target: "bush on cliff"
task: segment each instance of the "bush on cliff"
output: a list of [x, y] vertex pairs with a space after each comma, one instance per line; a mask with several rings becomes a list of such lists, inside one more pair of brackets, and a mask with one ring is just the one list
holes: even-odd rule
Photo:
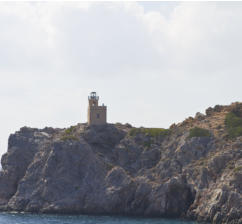
[[231, 112], [227, 114], [225, 118], [225, 126], [228, 133], [228, 135], [230, 138], [234, 138], [240, 136], [242, 136], [242, 117], [237, 116], [234, 112]]
[[61, 138], [62, 141], [72, 140], [76, 141], [80, 140], [75, 136], [73, 134], [75, 127], [76, 126], [71, 126], [71, 127], [66, 129], [63, 136]]
[[234, 171], [233, 169], [234, 173], [238, 173], [242, 171], [242, 166], [238, 166], [240, 167], [238, 167], [234, 168]]
[[76, 126], [71, 126], [71, 127], [66, 129], [65, 132], [65, 134], [69, 135], [74, 131], [75, 127]]
[[157, 128], [133, 128], [129, 131], [129, 135], [133, 137], [134, 137], [139, 134], [143, 134], [148, 136], [149, 137], [144, 139], [146, 140], [143, 142], [143, 146], [146, 148], [150, 148], [152, 144], [162, 141], [165, 136], [169, 135], [170, 131], [169, 129]]
[[202, 128], [197, 127], [190, 129], [188, 138], [197, 137], [207, 137], [211, 136], [211, 132], [210, 134], [209, 130]]
[[65, 135], [61, 137], [61, 140], [64, 141], [71, 140], [78, 141], [79, 140], [76, 136], [70, 135]]
[[170, 130], [169, 129], [157, 128], [133, 128], [129, 131], [129, 135], [132, 136], [134, 136], [138, 134], [146, 134], [152, 137], [159, 137], [168, 135], [170, 132]]
[[242, 104], [240, 103], [235, 103], [235, 104], [232, 109], [232, 113], [233, 113], [237, 116], [241, 118], [242, 118]]

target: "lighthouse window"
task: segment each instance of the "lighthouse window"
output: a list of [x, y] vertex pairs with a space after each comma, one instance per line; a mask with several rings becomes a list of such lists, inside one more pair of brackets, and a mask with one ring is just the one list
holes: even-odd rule
[[100, 114], [98, 112], [97, 117], [98, 118], [100, 118]]

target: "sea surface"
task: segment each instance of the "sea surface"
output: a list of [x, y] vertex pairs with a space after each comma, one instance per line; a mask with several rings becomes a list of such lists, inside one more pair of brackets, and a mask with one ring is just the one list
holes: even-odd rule
[[0, 224], [194, 224], [197, 222], [192, 222], [180, 220], [167, 219], [153, 218], [146, 218], [124, 217], [114, 216], [116, 217], [110, 216], [93, 216], [83, 215], [75, 216], [53, 215], [36, 215], [30, 214], [8, 213], [0, 213]]

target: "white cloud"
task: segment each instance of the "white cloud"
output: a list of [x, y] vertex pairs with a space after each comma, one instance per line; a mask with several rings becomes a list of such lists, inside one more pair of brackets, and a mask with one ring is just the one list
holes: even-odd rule
[[2, 152], [6, 151], [6, 143], [8, 135], [24, 125], [39, 127], [50, 126], [61, 127], [66, 126], [79, 122], [85, 122], [87, 102], [86, 98], [89, 91], [96, 90], [100, 93], [102, 102], [108, 104], [108, 117], [110, 122], [129, 122], [138, 126], [161, 126], [166, 127], [210, 106], [216, 104], [223, 104], [242, 99], [240, 88], [242, 67], [240, 61], [242, 49], [241, 41], [242, 37], [242, 3], [238, 2], [225, 3], [203, 2], [169, 3], [165, 2], [155, 3], [93, 3], [65, 2], [19, 3], [0, 3], [0, 97], [1, 115], [0, 144]]

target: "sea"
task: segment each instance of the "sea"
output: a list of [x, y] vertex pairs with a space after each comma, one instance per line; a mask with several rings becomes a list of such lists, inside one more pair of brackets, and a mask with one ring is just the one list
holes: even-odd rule
[[75, 215], [45, 215], [43, 214], [39, 215], [35, 214], [15, 213], [0, 213], [0, 224], [194, 224], [197, 222], [188, 221], [173, 219], [151, 218], [132, 217], [110, 216], [103, 216]]

